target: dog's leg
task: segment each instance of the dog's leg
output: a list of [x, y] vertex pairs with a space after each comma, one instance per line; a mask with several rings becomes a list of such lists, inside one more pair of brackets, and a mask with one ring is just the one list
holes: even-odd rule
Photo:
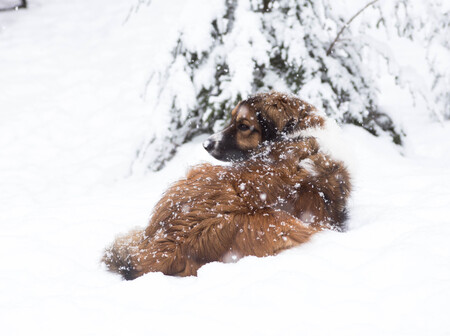
[[151, 238], [147, 237], [144, 231], [134, 231], [127, 235], [116, 239], [112, 246], [106, 250], [103, 260], [111, 271], [119, 273], [128, 281], [150, 272], [161, 272], [167, 275], [189, 276], [197, 274], [197, 270], [204, 264], [214, 261], [234, 261], [244, 256], [253, 255], [261, 257], [276, 254], [281, 251], [305, 242], [318, 230], [306, 225], [296, 218], [284, 211], [266, 208], [247, 214], [237, 214], [219, 218], [210, 219], [211, 222], [200, 223], [186, 235], [180, 232], [178, 234], [166, 232], [161, 234], [157, 234]]
[[205, 264], [214, 261], [231, 262], [245, 256], [252, 255], [260, 257], [274, 255], [284, 250], [308, 241], [311, 235], [320, 231], [303, 223], [298, 219], [284, 211], [265, 208], [254, 212], [248, 213], [232, 214], [208, 219], [200, 222], [187, 233], [178, 232], [175, 236], [166, 231], [164, 236], [142, 244], [136, 254], [131, 256], [132, 264], [140, 266], [134, 267], [137, 276], [150, 272], [159, 271], [169, 275], [187, 276], [196, 275], [199, 268]]
[[284, 211], [266, 208], [252, 214], [240, 215], [236, 215], [234, 220], [239, 228], [230, 251], [234, 254], [235, 258], [251, 255], [260, 257], [265, 256], [274, 255], [281, 251], [308, 241], [311, 236], [321, 230], [316, 229], [305, 224], [298, 219]]
[[144, 231], [133, 231], [130, 234], [117, 238], [113, 244], [106, 250], [102, 260], [107, 266], [110, 271], [118, 273], [122, 275], [124, 279], [131, 280], [150, 272], [161, 272], [167, 275], [179, 275], [183, 276], [196, 275], [197, 269], [203, 264], [198, 264], [195, 259], [191, 259], [190, 256], [182, 252], [181, 246], [173, 239], [164, 235], [160, 237], [146, 237]]

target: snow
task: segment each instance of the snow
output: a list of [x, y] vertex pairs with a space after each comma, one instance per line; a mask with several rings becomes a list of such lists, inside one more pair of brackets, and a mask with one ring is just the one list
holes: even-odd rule
[[316, 235], [311, 242], [271, 258], [246, 257], [233, 264], [212, 263], [200, 268], [198, 277], [176, 278], [155, 273], [127, 282], [108, 272], [99, 263], [103, 250], [118, 234], [146, 224], [153, 206], [170, 183], [183, 176], [190, 165], [205, 161], [216, 163], [201, 146], [207, 135], [199, 136], [182, 148], [160, 173], [130, 173], [136, 150], [163, 116], [154, 116], [155, 125], [147, 125], [149, 104], [141, 95], [148, 75], [145, 66], [148, 62], [139, 51], [177, 34], [169, 32], [147, 35], [142, 25], [133, 23], [125, 30], [123, 24], [130, 11], [130, 2], [101, 0], [67, 2], [48, 0], [31, 2], [29, 10], [0, 13], [0, 257], [0, 334], [5, 335], [105, 335], [140, 334], [163, 335], [183, 334], [208, 335], [449, 335], [450, 324], [450, 122], [437, 123], [411, 115], [409, 105], [395, 99], [400, 91], [393, 83], [385, 83], [381, 98], [386, 109], [393, 110], [409, 131], [402, 148], [394, 145], [387, 136], [377, 138], [354, 126], [344, 126], [342, 136], [351, 153], [354, 190], [350, 206], [349, 230], [344, 233], [327, 231]]

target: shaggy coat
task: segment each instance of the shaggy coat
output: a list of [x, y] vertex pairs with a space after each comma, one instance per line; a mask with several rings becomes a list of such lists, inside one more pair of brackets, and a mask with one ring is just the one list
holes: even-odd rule
[[188, 276], [195, 275], [201, 266], [212, 261], [232, 262], [247, 255], [268, 256], [305, 242], [315, 233], [325, 228], [342, 229], [346, 214], [346, 203], [350, 190], [349, 175], [342, 162], [335, 161], [321, 151], [315, 138], [298, 136], [289, 136], [309, 127], [321, 127], [324, 123], [323, 118], [316, 114], [314, 108], [294, 97], [274, 93], [255, 95], [242, 102], [233, 110], [231, 123], [225, 130], [208, 141], [204, 146], [216, 157], [226, 160], [242, 160], [227, 166], [204, 164], [191, 169], [187, 175], [169, 188], [155, 207], [149, 225], [143, 230], [137, 230], [119, 238], [106, 250], [103, 260], [110, 270], [121, 274], [125, 279], [130, 280], [149, 272], [161, 272], [168, 275]]

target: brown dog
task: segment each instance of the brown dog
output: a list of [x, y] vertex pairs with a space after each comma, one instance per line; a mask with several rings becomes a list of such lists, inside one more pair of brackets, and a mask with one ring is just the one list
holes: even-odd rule
[[208, 262], [217, 261], [229, 262], [248, 255], [265, 256], [274, 254], [307, 241], [312, 234], [326, 227], [341, 230], [346, 217], [346, 202], [350, 189], [349, 175], [342, 162], [333, 160], [321, 151], [315, 138], [301, 136], [304, 130], [323, 127], [325, 121], [312, 106], [294, 97], [273, 92], [268, 94], [258, 94], [240, 103], [233, 111], [230, 125], [221, 132], [209, 138], [203, 145], [217, 159], [238, 161], [229, 166], [216, 166], [204, 164], [192, 169], [187, 176], [170, 187], [156, 206], [149, 224], [145, 230], [137, 230], [117, 239], [106, 251], [103, 260], [111, 271], [118, 272], [126, 279], [133, 279], [146, 273], [159, 271], [165, 274], [182, 276], [195, 275], [200, 267]]

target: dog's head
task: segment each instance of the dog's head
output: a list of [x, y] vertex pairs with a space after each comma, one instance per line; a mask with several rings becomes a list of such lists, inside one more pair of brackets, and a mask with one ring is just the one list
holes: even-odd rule
[[235, 161], [247, 159], [257, 147], [275, 141], [281, 141], [287, 138], [291, 138], [304, 129], [323, 126], [325, 121], [317, 112], [313, 106], [294, 96], [275, 92], [257, 94], [240, 102], [232, 111], [230, 124], [221, 131], [209, 137], [203, 144], [204, 148], [215, 158], [224, 161]]

